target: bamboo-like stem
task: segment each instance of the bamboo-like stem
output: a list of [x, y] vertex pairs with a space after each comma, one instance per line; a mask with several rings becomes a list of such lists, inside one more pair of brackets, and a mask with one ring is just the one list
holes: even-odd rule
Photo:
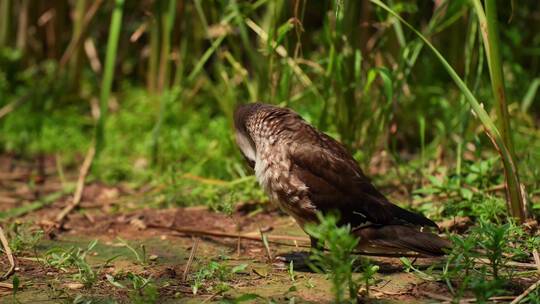
[[160, 68], [158, 83], [159, 92], [163, 92], [169, 85], [170, 78], [169, 74], [171, 61], [169, 60], [170, 58], [171, 34], [175, 20], [176, 6], [176, 0], [169, 0], [168, 6], [165, 18], [163, 18], [163, 27], [161, 43]]
[[427, 45], [436, 56], [442, 64], [463, 94], [476, 115], [484, 127], [486, 134], [490, 139], [499, 153], [503, 162], [507, 187], [509, 209], [509, 213], [519, 221], [524, 222], [526, 218], [525, 209], [520, 207], [524, 205], [523, 195], [520, 183], [516, 164], [498, 129], [488, 114], [467, 86], [451, 66], [437, 49], [419, 32], [402, 18], [395, 12], [379, 0], [371, 0], [371, 2], [377, 5], [396, 17], [401, 22], [407, 26], [411, 30]]
[[159, 28], [158, 23], [155, 17], [152, 17], [152, 19], [150, 22], [150, 52], [148, 61], [147, 78], [147, 88], [150, 92], [154, 92], [156, 88], [156, 81], [158, 65], [159, 57]]
[[18, 21], [17, 31], [16, 44], [16, 48], [23, 53], [25, 53], [26, 47], [28, 30], [29, 8], [29, 4], [30, 0], [22, 0], [20, 4], [20, 11]]
[[112, 15], [109, 35], [107, 45], [107, 49], [105, 61], [103, 79], [101, 87], [100, 102], [100, 114], [96, 129], [96, 154], [98, 156], [105, 144], [104, 131], [108, 107], [108, 100], [110, 95], [114, 73], [118, 43], [119, 39], [121, 26], [124, 0], [115, 0], [115, 6]]
[[104, 0], [95, 0], [89, 8], [85, 14], [83, 23], [82, 27], [82, 31], [78, 37], [72, 37], [76, 40], [71, 40], [69, 44], [63, 54], [59, 62], [59, 70], [62, 70], [64, 66], [69, 63], [69, 61], [74, 52], [79, 48], [79, 45], [84, 45], [82, 37], [86, 36], [86, 33], [89, 27], [90, 22], [92, 21], [96, 14], [98, 10], [101, 6]]
[[[500, 42], [499, 43], [497, 13], [495, 1], [489, 0], [485, 0], [485, 14], [480, 0], [473, 0], [474, 7], [477, 14], [480, 26], [487, 57], [492, 89], [496, 104], [498, 119], [498, 127], [501, 133], [502, 139], [509, 153], [509, 156], [515, 164], [515, 152], [510, 127], [509, 116], [507, 107], [505, 87], [499, 48]], [[515, 177], [510, 178], [506, 175], [507, 183], [507, 197], [508, 207], [511, 215], [520, 219], [521, 223], [528, 216], [527, 207], [524, 199], [518, 172], [517, 165], [514, 172]]]
[[7, 46], [9, 42], [9, 38], [11, 18], [11, 9], [12, 5], [11, 0], [0, 0], [0, 48], [3, 47]]
[[[71, 58], [69, 72], [71, 84], [71, 88], [76, 91], [78, 90], [80, 82], [81, 71], [82, 65], [82, 59], [83, 51], [82, 44], [78, 43], [75, 47], [75, 49]], [[86, 6], [86, 0], [77, 0], [75, 7], [75, 13], [73, 17], [73, 30], [72, 41], [76, 41], [80, 40], [84, 29], [84, 18]]]
[[165, 18], [160, 19], [163, 21], [162, 28], [160, 63], [160, 71], [158, 81], [158, 89], [161, 94], [159, 102], [160, 103], [158, 117], [152, 132], [152, 142], [151, 146], [152, 150], [152, 163], [156, 165], [159, 146], [159, 140], [160, 132], [168, 102], [172, 98], [172, 94], [168, 89], [170, 80], [169, 71], [169, 64], [170, 46], [171, 34], [175, 18], [176, 8], [176, 0], [169, 0], [167, 10], [165, 13]]
[[488, 65], [493, 93], [497, 104], [498, 125], [504, 140], [509, 150], [514, 156], [514, 149], [512, 137], [510, 130], [509, 116], [507, 106], [505, 85], [499, 48], [500, 43], [499, 38], [496, 3], [492, 0], [485, 0], [485, 13], [479, 0], [474, 0], [474, 6], [479, 19], [483, 39], [488, 61]]

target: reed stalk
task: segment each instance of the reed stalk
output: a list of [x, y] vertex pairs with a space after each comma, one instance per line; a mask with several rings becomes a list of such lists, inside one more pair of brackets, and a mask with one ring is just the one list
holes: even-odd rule
[[[485, 13], [480, 0], [473, 0], [474, 7], [477, 14], [480, 26], [487, 58], [493, 95], [496, 102], [497, 117], [498, 127], [501, 133], [502, 139], [509, 152], [509, 157], [511, 157], [515, 164], [515, 151], [510, 126], [510, 122], [507, 104], [505, 84], [502, 67], [502, 62], [500, 54], [500, 43], [498, 29], [497, 8], [494, 0], [485, 0]], [[515, 177], [510, 182], [507, 175], [507, 192], [509, 207], [511, 215], [519, 219], [523, 222], [528, 213], [526, 204], [524, 199], [519, 178], [518, 169], [516, 165], [515, 170]]]
[[472, 109], [484, 127], [486, 135], [490, 138], [495, 148], [500, 154], [504, 167], [506, 182], [508, 209], [510, 215], [519, 221], [524, 222], [526, 218], [526, 214], [525, 203], [516, 164], [512, 154], [505, 142], [499, 130], [482, 105], [476, 98], [465, 83], [438, 50], [417, 30], [394, 11], [379, 0], [372, 0], [370, 1], [390, 13], [411, 30], [423, 41], [436, 56], [465, 97]]
[[108, 108], [108, 102], [113, 82], [117, 51], [121, 28], [124, 0], [115, 0], [115, 6], [112, 14], [108, 39], [103, 78], [101, 87], [100, 102], [100, 115], [97, 123], [96, 132], [96, 155], [99, 155], [105, 145], [105, 136], [104, 132]]
[[485, 12], [479, 0], [473, 0], [474, 7], [479, 21], [487, 57], [492, 89], [497, 106], [498, 124], [501, 131], [504, 141], [512, 153], [514, 152], [512, 137], [510, 131], [509, 116], [507, 106], [505, 84], [502, 72], [502, 65], [499, 48], [500, 43], [499, 38], [496, 3], [491, 0], [485, 0]]
[[5, 47], [9, 44], [9, 38], [11, 27], [11, 16], [12, 0], [0, 0], [0, 48]]
[[169, 0], [167, 10], [165, 13], [165, 18], [162, 19], [163, 23], [163, 27], [161, 43], [160, 68], [159, 76], [158, 81], [158, 87], [160, 92], [162, 92], [168, 88], [170, 80], [170, 65], [172, 62], [170, 59], [171, 39], [171, 35], [173, 27], [175, 21], [176, 5], [176, 0]]
[[159, 57], [159, 47], [158, 28], [155, 20], [152, 19], [150, 27], [150, 53], [148, 62], [147, 77], [147, 88], [150, 92], [154, 92], [155, 90], [158, 61]]
[[25, 53], [28, 38], [29, 16], [29, 8], [30, 0], [21, 0], [20, 4], [18, 22], [17, 29], [16, 44], [16, 48], [23, 53]]
[[[71, 87], [74, 91], [78, 91], [80, 83], [82, 64], [83, 49], [81, 43], [75, 45], [75, 49], [71, 58], [69, 66], [69, 73], [70, 77]], [[87, 4], [87, 0], [77, 0], [75, 7], [75, 13], [73, 19], [73, 28], [72, 41], [77, 41], [83, 38], [81, 36], [84, 31], [84, 24], [85, 12]]]

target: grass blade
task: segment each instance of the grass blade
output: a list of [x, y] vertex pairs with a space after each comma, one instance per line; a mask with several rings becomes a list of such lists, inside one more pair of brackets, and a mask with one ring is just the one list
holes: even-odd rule
[[505, 143], [513, 157], [515, 158], [512, 136], [510, 130], [509, 116], [507, 107], [505, 86], [499, 48], [499, 40], [497, 14], [495, 0], [485, 0], [485, 13], [479, 0], [474, 0], [473, 4], [478, 17], [486, 51], [493, 94], [497, 103], [497, 114], [499, 122], [499, 129]]
[[394, 16], [416, 34], [429, 48], [437, 57], [463, 94], [476, 115], [484, 127], [486, 133], [493, 143], [496, 149], [501, 156], [503, 163], [507, 185], [506, 189], [507, 191], [508, 207], [510, 215], [516, 218], [521, 222], [525, 222], [526, 214], [525, 203], [516, 165], [512, 154], [506, 145], [501, 134], [490, 117], [483, 107], [457, 73], [437, 49], [418, 31], [395, 12], [379, 0], [372, 0], [370, 1]]
[[115, 0], [115, 5], [112, 16], [110, 30], [107, 45], [107, 49], [105, 62], [104, 73], [101, 89], [100, 100], [100, 114], [97, 125], [96, 132], [96, 157], [105, 145], [104, 131], [108, 107], [108, 102], [111, 90], [114, 73], [118, 43], [119, 39], [121, 26], [124, 0]]

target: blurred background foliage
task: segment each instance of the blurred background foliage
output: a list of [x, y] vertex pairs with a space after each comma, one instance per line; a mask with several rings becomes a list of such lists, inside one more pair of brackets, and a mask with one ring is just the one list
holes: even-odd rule
[[[468, 201], [467, 213], [474, 214], [479, 191], [504, 183], [498, 157], [463, 97], [439, 62], [417, 37], [386, 12], [368, 1], [259, 0], [255, 1], [219, 0], [90, 1], [0, 0], [0, 151], [21, 158], [35, 159], [38, 163], [51, 154], [67, 169], [78, 167], [86, 150], [92, 143], [101, 110], [99, 98], [106, 69], [112, 69], [112, 93], [105, 103], [108, 114], [103, 122], [103, 143], [91, 177], [106, 182], [161, 183], [167, 185], [166, 202], [185, 204], [200, 204], [199, 193], [208, 201], [219, 201], [223, 192], [236, 193], [229, 201], [262, 198], [235, 148], [231, 118], [235, 104], [258, 101], [292, 107], [312, 123], [346, 144], [369, 173], [381, 184], [402, 184], [406, 194], [440, 194]], [[540, 1], [497, 1], [503, 66], [511, 124], [520, 173], [534, 204], [540, 187], [540, 110], [538, 93], [540, 62]], [[431, 1], [387, 0], [387, 4], [427, 37], [452, 65], [494, 118], [495, 110], [481, 33], [472, 3], [464, 0]], [[120, 26], [117, 53], [110, 52], [107, 41], [114, 28]], [[111, 25], [111, 16], [114, 8], [123, 12], [121, 24]], [[465, 210], [449, 204], [445, 211], [454, 215]], [[428, 204], [422, 207], [435, 216], [443, 212]], [[201, 190], [194, 182], [202, 179], [212, 186]], [[110, 68], [105, 63], [105, 57], [110, 55], [115, 60]], [[501, 200], [490, 196], [491, 206], [498, 206]]]

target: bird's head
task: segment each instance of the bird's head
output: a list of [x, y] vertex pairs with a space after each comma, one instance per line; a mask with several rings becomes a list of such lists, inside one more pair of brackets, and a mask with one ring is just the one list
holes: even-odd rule
[[248, 162], [251, 167], [254, 168], [256, 157], [256, 146], [248, 130], [247, 123], [252, 115], [254, 115], [257, 111], [263, 105], [259, 103], [253, 103], [249, 104], [245, 104], [237, 106], [234, 113], [234, 119], [235, 133], [236, 141], [243, 155]]

